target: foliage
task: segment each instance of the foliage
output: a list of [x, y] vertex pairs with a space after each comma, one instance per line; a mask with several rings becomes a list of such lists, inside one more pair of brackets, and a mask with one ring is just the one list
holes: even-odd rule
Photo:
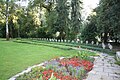
[[[117, 43], [117, 41], [120, 37], [119, 35], [120, 35], [119, 31], [118, 30], [120, 29], [119, 24], [120, 26], [120, 18], [119, 20], [120, 15], [118, 14], [120, 14], [119, 10], [120, 12], [120, 8], [119, 4], [120, 6], [120, 1], [118, 0], [113, 0], [115, 1], [111, 0], [100, 0], [99, 6], [96, 8], [97, 16], [97, 26], [101, 36], [102, 37], [104, 42], [107, 42], [109, 38], [110, 39], [115, 39], [116, 41]], [[101, 34], [105, 33], [104, 34], [104, 35]], [[109, 33], [109, 37], [108, 35]]]
[[[96, 15], [90, 15], [88, 18], [88, 22], [83, 29], [79, 27], [84, 26], [84, 24], [82, 24], [81, 15], [82, 5], [82, 1], [80, 0], [28, 0], [30, 1], [27, 7], [23, 7], [14, 3], [18, 0], [9, 0], [9, 4], [8, 2], [9, 8], [9, 36], [12, 38], [20, 37], [24, 38], [31, 37], [46, 37], [62, 39], [68, 39], [72, 40], [78, 38], [77, 36], [81, 33], [81, 37], [83, 41], [84, 41], [88, 40], [89, 42], [94, 41], [96, 41], [96, 37], [99, 37], [102, 41], [106, 42], [109, 40], [114, 40], [117, 42], [120, 38], [120, 31], [119, 33], [120, 27], [120, 18], [119, 20], [120, 14], [119, 16], [120, 12], [120, 1], [118, 0], [112, 1], [114, 0], [100, 0], [100, 2], [97, 8], [94, 9], [93, 12], [96, 12]], [[6, 6], [4, 5], [6, 2], [6, 0], [1, 0], [0, 3], [0, 37], [6, 37], [5, 34], [6, 10]], [[56, 37], [55, 34], [58, 32], [60, 32], [59, 36]]]
[[[76, 1], [62, 0], [30, 0], [28, 5], [27, 7], [23, 7], [17, 4], [15, 4], [16, 0], [10, 0], [9, 3], [9, 30], [10, 34], [9, 34], [11, 38], [14, 38], [19, 37], [23, 38], [34, 37], [32, 38], [39, 37], [43, 37], [63, 39], [67, 38], [68, 39], [75, 39], [77, 34], [79, 33], [79, 31], [81, 23], [81, 12], [80, 14], [81, 8], [81, 1], [77, 0]], [[1, 4], [0, 16], [2, 16], [0, 19], [1, 22], [0, 25], [4, 24], [5, 26], [5, 14], [6, 8], [4, 4], [6, 3], [4, 2], [6, 1], [2, 0], [0, 4]], [[4, 29], [6, 28], [1, 27], [1, 32], [0, 30], [1, 37], [5, 37]], [[56, 35], [55, 37], [56, 32], [60, 32], [60, 35], [56, 37]], [[71, 8], [73, 9], [70, 9]], [[41, 33], [42, 32], [44, 33]]]
[[104, 49], [99, 47], [100, 48], [96, 47], [88, 46], [83, 46], [82, 44], [81, 48], [83, 48], [96, 51], [102, 52], [106, 53], [110, 55], [115, 55], [115, 53], [116, 51], [108, 49]]
[[[93, 11], [92, 15], [89, 16], [88, 17], [87, 21], [88, 19], [88, 21], [84, 28], [81, 32], [81, 37], [83, 41], [87, 41], [86, 40], [90, 42], [92, 41], [96, 41], [96, 38], [99, 37], [101, 41], [106, 43], [107, 42], [110, 40], [115, 40], [116, 43], [118, 39], [119, 41], [120, 34], [118, 30], [120, 29], [120, 27], [117, 27], [120, 25], [119, 22], [120, 24], [120, 19], [117, 17], [120, 17], [119, 13], [120, 9], [120, 1], [118, 0], [112, 1], [114, 0], [100, 0], [100, 2], [97, 8], [96, 7]], [[96, 14], [94, 15], [93, 15], [94, 13]]]
[[[25, 75], [26, 76], [22, 75], [19, 77], [18, 78], [19, 80], [21, 76], [22, 77], [24, 78], [30, 75], [31, 75], [31, 73], [34, 74], [36, 74], [36, 77], [35, 77], [32, 75], [31, 78], [31, 79], [35, 79], [36, 80], [40, 78], [42, 78], [44, 80], [58, 80], [56, 79], [65, 80], [76, 80], [83, 79], [84, 75], [85, 77], [86, 72], [90, 71], [92, 68], [93, 64], [90, 62], [85, 60], [81, 60], [77, 58], [66, 58], [62, 59], [55, 59], [50, 61], [45, 64], [44, 65], [45, 69], [44, 67], [44, 70], [40, 68], [34, 69], [30, 72], [25, 74]], [[52, 66], [48, 68], [49, 65], [50, 65]], [[39, 72], [39, 73], [36, 72], [40, 71]], [[79, 66], [78, 64], [79, 62]], [[26, 79], [28, 79], [27, 77]], [[35, 71], [36, 70], [38, 71]]]
[[[19, 76], [16, 80], [24, 80], [25, 79], [33, 80], [31, 79], [31, 75], [34, 79], [38, 79], [39, 78], [39, 76], [42, 76], [41, 74], [42, 74], [42, 71], [44, 71], [44, 69], [42, 67], [37, 67], [32, 69], [31, 71], [28, 75], [24, 74], [22, 76]], [[39, 73], [40, 73], [40, 74]], [[39, 75], [38, 74], [39, 74]]]
[[69, 5], [67, 5], [67, 0], [58, 0], [57, 2], [58, 6], [57, 4], [56, 9], [58, 16], [56, 24], [57, 31], [61, 32], [60, 33], [59, 39], [60, 37], [60, 39], [64, 39], [65, 37], [65, 35], [68, 29], [68, 25], [69, 17], [68, 19], [69, 13]]
[[[101, 45], [97, 46], [97, 45], [92, 45], [92, 44], [79, 44], [79, 43], [61, 43], [61, 42], [58, 42], [56, 43], [56, 42], [48, 42], [48, 41], [35, 40], [33, 39], [33, 40], [30, 39], [30, 40], [27, 39], [23, 39], [19, 42], [19, 41], [17, 41], [18, 43], [28, 43], [28, 44], [31, 44], [32, 43], [32, 44], [39, 45], [40, 44], [40, 45], [43, 45], [44, 44], [45, 46], [54, 47], [54, 48], [64, 49], [64, 50], [71, 50], [71, 48], [70, 47], [76, 47], [76, 46], [80, 46], [81, 48], [88, 49], [88, 50], [95, 50], [95, 51], [104, 52], [111, 55], [115, 55], [115, 53], [116, 51], [115, 50], [110, 50], [110, 49], [104, 49], [101, 47]], [[95, 52], [85, 51], [86, 50], [80, 51], [83, 52], [84, 54], [87, 53], [90, 54], [90, 56], [95, 56]], [[84, 51], [86, 52], [84, 53]], [[27, 42], [30, 41], [30, 42]], [[15, 42], [16, 42], [16, 41]], [[33, 43], [34, 42], [34, 43]], [[46, 45], [45, 44], [46, 44]]]
[[[57, 13], [56, 9], [54, 8], [55, 4], [53, 3], [51, 3], [51, 8], [52, 6], [51, 10], [47, 10], [45, 14], [47, 15], [45, 15], [46, 19], [46, 23], [47, 29], [47, 33], [50, 33], [52, 37], [56, 37], [54, 35], [57, 31], [56, 24], [58, 16]], [[46, 36], [49, 37], [51, 36]]]
[[80, 59], [87, 60], [88, 60], [92, 62], [94, 61], [94, 58], [91, 58], [90, 56], [91, 54], [85, 52], [87, 51], [80, 51], [78, 52], [78, 56]]
[[82, 31], [81, 32], [81, 37], [80, 35], [81, 38], [84, 42], [87, 41], [90, 43], [93, 41], [97, 41], [96, 38], [96, 37], [98, 33], [96, 23], [96, 16], [94, 15], [90, 15], [92, 16], [88, 16], [88, 21], [90, 22], [85, 23], [85, 25]]
[[72, 40], [77, 38], [77, 36], [80, 32], [80, 28], [82, 20], [81, 21], [81, 16], [82, 4], [81, 0], [72, 0], [71, 3], [71, 9], [72, 7], [71, 12], [71, 17], [70, 21], [71, 19], [70, 23], [71, 21], [70, 26], [70, 32], [71, 34], [70, 35]]
[[120, 66], [120, 61], [117, 61], [114, 63]]

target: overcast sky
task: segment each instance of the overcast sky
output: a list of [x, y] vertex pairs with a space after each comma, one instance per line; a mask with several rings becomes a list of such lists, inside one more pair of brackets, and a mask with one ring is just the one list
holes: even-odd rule
[[82, 15], [83, 16], [86, 18], [91, 12], [94, 8], [96, 8], [99, 3], [99, 0], [83, 0], [83, 9], [84, 7]]

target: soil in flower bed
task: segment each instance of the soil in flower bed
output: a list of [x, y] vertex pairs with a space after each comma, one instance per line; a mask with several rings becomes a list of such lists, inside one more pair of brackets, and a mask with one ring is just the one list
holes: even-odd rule
[[18, 77], [17, 78], [16, 80], [82, 80], [86, 77], [86, 73], [90, 71], [93, 67], [93, 63], [90, 61], [81, 59], [76, 57], [74, 57], [70, 58], [56, 59], [49, 61], [42, 66], [40, 67], [33, 68], [29, 73], [25, 73], [25, 74]]

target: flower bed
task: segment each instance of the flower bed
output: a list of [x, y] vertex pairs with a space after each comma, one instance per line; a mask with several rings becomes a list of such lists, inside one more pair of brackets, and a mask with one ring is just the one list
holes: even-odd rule
[[82, 80], [86, 77], [86, 73], [90, 71], [93, 67], [93, 63], [90, 61], [82, 59], [78, 57], [74, 57], [70, 58], [66, 58], [60, 59], [59, 58], [49, 61], [40, 67], [33, 68], [29, 73], [25, 73], [25, 74], [20, 76], [15, 79], [18, 80]]

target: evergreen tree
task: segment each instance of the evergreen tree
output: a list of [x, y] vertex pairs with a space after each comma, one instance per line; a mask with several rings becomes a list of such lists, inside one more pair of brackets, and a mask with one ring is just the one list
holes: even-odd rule
[[81, 39], [85, 42], [86, 41], [90, 42], [98, 40], [96, 38], [97, 34], [98, 35], [96, 23], [96, 15], [92, 15], [88, 16], [87, 20], [89, 21], [87, 22], [86, 23], [83, 30], [81, 32]]
[[108, 41], [108, 38], [113, 39], [115, 39], [117, 42], [117, 39], [120, 39], [120, 32], [117, 30], [120, 30], [120, 26], [119, 28], [120, 24], [120, 17], [119, 19], [120, 15], [120, 5], [119, 7], [120, 3], [120, 0], [100, 0], [99, 6], [96, 8], [97, 16], [97, 23], [98, 29], [101, 35], [102, 38], [103, 36], [103, 41], [106, 42]]
[[80, 31], [81, 21], [82, 21], [81, 18], [81, 12], [80, 12], [82, 8], [82, 2], [79, 0], [72, 0], [71, 3], [71, 9], [72, 7], [71, 12], [71, 24], [70, 28], [71, 26], [70, 30], [70, 34], [72, 39], [73, 39], [77, 38], [77, 34], [78, 35]]
[[60, 39], [65, 38], [65, 34], [66, 34], [68, 29], [68, 25], [69, 17], [68, 19], [69, 13], [69, 5], [67, 5], [67, 0], [58, 0], [57, 3], [57, 4], [56, 8], [58, 17], [57, 20], [56, 26], [56, 30], [60, 32], [60, 36], [59, 37]]

